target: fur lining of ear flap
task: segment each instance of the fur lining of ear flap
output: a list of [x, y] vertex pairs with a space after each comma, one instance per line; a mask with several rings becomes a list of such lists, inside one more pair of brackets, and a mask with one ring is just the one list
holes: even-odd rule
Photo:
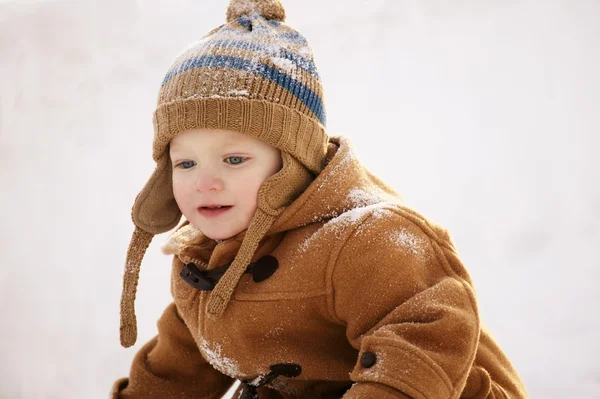
[[153, 173], [141, 191], [136, 198], [132, 210], [132, 218], [135, 224], [144, 230], [156, 234], [160, 234], [168, 231], [174, 228], [180, 221], [182, 214], [175, 200], [172, 188], [172, 174], [170, 157], [166, 151], [158, 161], [157, 165]]
[[182, 249], [190, 245], [199, 244], [205, 236], [196, 228], [192, 224], [188, 222], [188, 224], [183, 225], [171, 234], [167, 240], [161, 246], [161, 251], [166, 255], [178, 255], [181, 253]]

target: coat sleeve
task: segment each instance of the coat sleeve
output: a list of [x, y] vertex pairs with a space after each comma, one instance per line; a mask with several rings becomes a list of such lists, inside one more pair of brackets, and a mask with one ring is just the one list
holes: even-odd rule
[[211, 398], [221, 398], [233, 383], [233, 379], [215, 370], [202, 356], [187, 327], [180, 317], [175, 304], [171, 303], [166, 309], [158, 322], [158, 335], [145, 344], [135, 355], [131, 368], [129, 378], [121, 378], [114, 383], [111, 393], [111, 399], [153, 399], [176, 398], [184, 399]]
[[413, 213], [397, 211], [369, 215], [348, 237], [340, 249], [332, 271], [332, 315], [345, 325], [348, 341], [360, 352], [350, 378], [356, 383], [344, 394], [343, 399], [383, 398], [387, 399], [412, 398], [417, 399], [458, 398], [464, 387], [476, 353], [479, 337], [479, 319], [475, 297], [468, 274], [460, 261], [446, 232], [438, 227], [431, 225]]

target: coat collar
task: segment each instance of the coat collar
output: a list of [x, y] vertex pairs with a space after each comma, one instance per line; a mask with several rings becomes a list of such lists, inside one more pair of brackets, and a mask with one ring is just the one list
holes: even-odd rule
[[325, 222], [353, 209], [361, 208], [387, 202], [402, 202], [400, 195], [391, 187], [376, 177], [360, 162], [352, 144], [348, 138], [342, 136], [330, 138], [327, 158], [328, 164], [307, 189], [291, 204], [273, 224], [270, 233], [285, 231], [317, 222]]

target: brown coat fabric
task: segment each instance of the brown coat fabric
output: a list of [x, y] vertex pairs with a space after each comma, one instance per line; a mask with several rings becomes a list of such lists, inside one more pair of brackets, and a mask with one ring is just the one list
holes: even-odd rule
[[269, 230], [252, 259], [253, 264], [268, 255], [278, 260], [278, 269], [267, 279], [257, 283], [249, 273], [243, 276], [224, 314], [219, 318], [211, 318], [205, 312], [210, 291], [200, 291], [183, 281], [179, 274], [184, 265], [193, 262], [200, 269], [210, 270], [230, 264], [240, 246], [244, 233], [218, 244], [184, 223], [164, 247], [164, 252], [174, 254], [171, 289], [174, 300], [158, 322], [159, 334], [140, 349], [133, 362], [130, 376], [113, 384], [112, 399], [197, 398], [221, 398], [236, 378], [245, 381], [257, 381], [269, 373], [271, 364], [292, 363], [301, 366], [301, 374], [295, 377], [279, 376], [258, 390], [261, 398], [427, 399], [450, 398], [527, 398], [525, 388], [516, 371], [480, 321], [472, 282], [447, 232], [407, 207], [393, 190], [371, 174], [360, 163], [346, 138], [330, 138], [329, 164], [301, 196], [284, 211]]

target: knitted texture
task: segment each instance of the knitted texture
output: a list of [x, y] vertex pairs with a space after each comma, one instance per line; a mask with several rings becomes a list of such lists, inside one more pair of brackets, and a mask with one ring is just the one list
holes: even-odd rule
[[121, 307], [121, 325], [120, 329], [121, 345], [125, 347], [129, 347], [135, 343], [137, 335], [137, 329], [134, 305], [139, 277], [140, 266], [145, 252], [154, 235], [136, 227], [127, 254], [127, 261], [123, 278], [123, 288], [120, 307]]
[[[256, 2], [245, 0], [239, 10], [249, 10], [249, 14], [245, 14], [212, 31], [201, 40], [182, 52], [176, 59], [163, 80], [154, 117], [155, 136], [153, 150], [153, 156], [156, 162], [161, 157], [170, 140], [182, 130], [200, 128], [223, 129], [241, 132], [262, 140], [275, 147], [292, 154], [314, 173], [318, 173], [322, 167], [323, 153], [315, 150], [325, 148], [326, 136], [324, 129], [326, 118], [323, 100], [323, 90], [310, 47], [302, 35], [279, 20], [271, 20], [258, 13], [260, 9], [247, 6]], [[240, 2], [233, 1], [230, 9]]]
[[154, 122], [156, 132], [153, 147], [153, 157], [157, 163], [165, 153], [169, 142], [176, 134], [189, 129], [221, 129], [239, 132], [261, 140], [270, 145], [293, 155], [316, 175], [322, 168], [327, 137], [322, 126], [315, 120], [287, 107], [264, 100], [214, 97], [214, 98], [178, 100], [162, 105], [155, 111]]
[[304, 37], [285, 23], [285, 10], [279, 0], [231, 0], [227, 10], [227, 23], [211, 31], [178, 55], [162, 81], [153, 118], [154, 134], [152, 155], [157, 165], [152, 175], [136, 198], [131, 214], [136, 228], [131, 240], [126, 262], [121, 303], [121, 344], [130, 347], [136, 340], [135, 296], [141, 262], [153, 235], [168, 231], [176, 226], [182, 216], [173, 195], [171, 175], [172, 171], [168, 148], [171, 139], [183, 131], [197, 129], [230, 130], [258, 139], [280, 150], [283, 158], [283, 169], [265, 181], [259, 194], [257, 210], [249, 225], [238, 254], [232, 265], [211, 294], [208, 313], [215, 318], [222, 315], [239, 280], [260, 242], [276, 218], [310, 183], [324, 168], [328, 139], [325, 129], [326, 119], [321, 81], [315, 65], [312, 51]]

